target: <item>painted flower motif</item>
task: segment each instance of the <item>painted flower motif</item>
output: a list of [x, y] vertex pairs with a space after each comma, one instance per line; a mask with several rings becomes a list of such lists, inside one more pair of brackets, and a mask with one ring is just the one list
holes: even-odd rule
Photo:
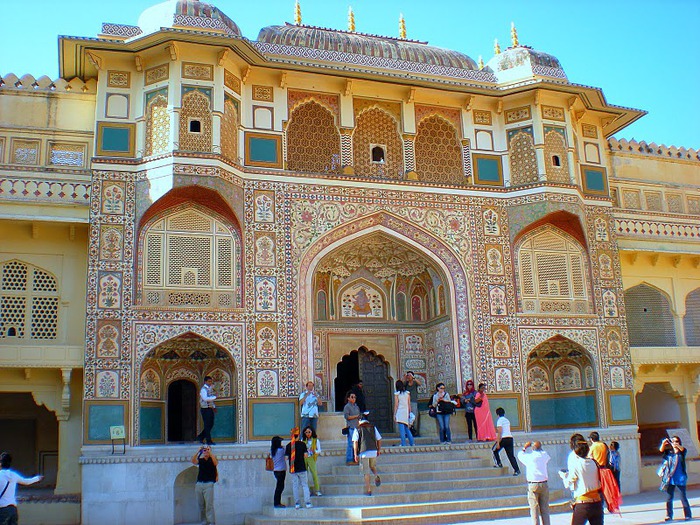
[[302, 222], [304, 222], [308, 223], [312, 221], [313, 217], [311, 213], [307, 210], [306, 210], [301, 213], [301, 218]]

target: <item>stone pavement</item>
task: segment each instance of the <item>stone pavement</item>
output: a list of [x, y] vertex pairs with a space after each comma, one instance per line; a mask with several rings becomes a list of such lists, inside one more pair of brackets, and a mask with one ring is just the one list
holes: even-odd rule
[[[651, 491], [638, 494], [623, 496], [622, 516], [605, 514], [605, 524], [610, 525], [638, 525], [663, 524], [665, 516], [665, 500], [666, 494], [658, 491]], [[532, 525], [531, 517], [523, 517], [469, 522], [468, 525]], [[694, 518], [693, 522], [700, 521], [700, 488], [691, 488], [687, 493]], [[551, 515], [551, 525], [569, 525], [571, 521], [571, 512]], [[683, 511], [678, 499], [676, 490], [676, 497], [674, 501], [674, 523], [683, 523]]]

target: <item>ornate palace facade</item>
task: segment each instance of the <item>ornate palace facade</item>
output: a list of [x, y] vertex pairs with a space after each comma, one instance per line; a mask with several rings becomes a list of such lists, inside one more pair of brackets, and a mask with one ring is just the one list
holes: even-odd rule
[[[359, 378], [366, 382], [380, 428], [391, 433], [391, 384], [411, 369], [422, 379], [424, 399], [437, 381], [456, 393], [469, 377], [488, 384], [493, 406], [505, 406], [516, 431], [565, 433], [591, 426], [621, 438], [632, 469], [639, 454], [638, 422], [645, 433], [669, 424], [686, 426], [697, 443], [697, 377], [700, 316], [699, 160], [697, 151], [610, 139], [645, 112], [609, 104], [600, 89], [570, 82], [556, 57], [519, 44], [514, 29], [512, 46], [480, 65], [463, 53], [433, 47], [424, 42], [306, 26], [300, 22], [263, 28], [254, 42], [243, 37], [236, 23], [215, 7], [193, 0], [157, 4], [143, 13], [136, 25], [104, 24], [97, 38], [60, 37], [61, 79], [5, 76], [0, 83], [0, 218], [2, 278], [0, 332], [1, 417], [10, 420], [28, 413], [51, 434], [26, 444], [25, 468], [52, 470], [56, 494], [83, 494], [83, 521], [96, 520], [98, 496], [81, 482], [78, 460], [82, 443], [82, 472], [101, 480], [99, 454], [110, 441], [110, 426], [125, 426], [127, 449], [191, 441], [197, 430], [196, 393], [204, 375], [213, 375], [219, 398], [215, 441], [243, 444], [286, 434], [297, 414], [296, 395], [305, 380], [312, 378], [331, 412], [342, 409], [346, 389]], [[676, 411], [669, 412], [644, 393], [649, 385], [665, 392]]]

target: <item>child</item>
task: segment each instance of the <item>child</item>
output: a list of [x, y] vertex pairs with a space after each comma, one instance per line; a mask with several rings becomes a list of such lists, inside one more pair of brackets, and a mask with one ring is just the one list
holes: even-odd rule
[[609, 467], [612, 472], [619, 490], [620, 488], [621, 458], [619, 451], [619, 443], [616, 441], [612, 441], [610, 442], [608, 459]]

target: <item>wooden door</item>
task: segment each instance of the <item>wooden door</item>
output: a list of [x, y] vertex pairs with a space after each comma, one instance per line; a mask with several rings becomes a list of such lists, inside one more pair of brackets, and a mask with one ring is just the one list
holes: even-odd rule
[[388, 364], [380, 357], [362, 347], [358, 351], [359, 378], [362, 379], [367, 409], [370, 413], [369, 419], [381, 433], [393, 433], [394, 429], [391, 381], [388, 374]]

